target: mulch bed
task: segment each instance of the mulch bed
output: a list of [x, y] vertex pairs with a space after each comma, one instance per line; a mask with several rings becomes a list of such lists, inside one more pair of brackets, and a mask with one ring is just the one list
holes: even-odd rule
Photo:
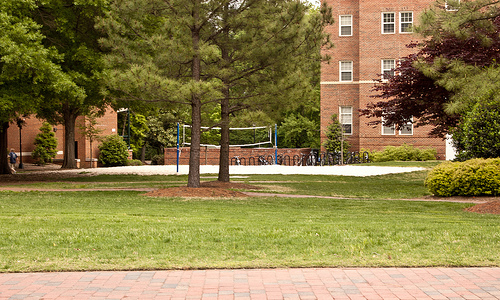
[[209, 182], [202, 182], [200, 188], [176, 187], [161, 189], [146, 193], [145, 195], [155, 197], [166, 197], [207, 198], [215, 197], [218, 198], [233, 198], [247, 197], [249, 196], [241, 192], [235, 191], [232, 189], [256, 190], [262, 188], [255, 186], [241, 183], [227, 182], [211, 181]]
[[465, 210], [469, 212], [472, 212], [484, 214], [500, 214], [500, 200], [493, 200], [495, 201], [491, 201], [473, 206], [466, 209]]

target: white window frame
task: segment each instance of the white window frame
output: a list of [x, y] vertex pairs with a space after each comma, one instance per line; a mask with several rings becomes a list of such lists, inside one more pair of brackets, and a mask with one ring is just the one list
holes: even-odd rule
[[[392, 136], [396, 135], [396, 131], [395, 124], [393, 124], [390, 126], [388, 126], [384, 125], [385, 119], [386, 118], [382, 117], [381, 130], [381, 134], [384, 135], [388, 135]], [[386, 133], [386, 130], [390, 131]]]
[[[343, 134], [346, 135], [352, 135], [353, 133], [353, 107], [351, 106], [339, 106], [339, 120], [343, 129]], [[346, 130], [346, 128], [348, 128], [351, 130]]]
[[[386, 81], [387, 80], [390, 78], [386, 78], [386, 74], [391, 75], [389, 76], [394, 76], [394, 71], [396, 67], [396, 60], [394, 59], [382, 59], [381, 62], [381, 68], [382, 80]], [[386, 63], [391, 62], [392, 62], [392, 66], [389, 68]]]
[[409, 121], [404, 125], [402, 126], [405, 127], [410, 128], [407, 133], [403, 133], [402, 129], [400, 127], [399, 131], [399, 135], [410, 136], [412, 136], [414, 131], [413, 120], [413, 116], [410, 121]]
[[[412, 11], [404, 11], [399, 13], [399, 32], [402, 33], [413, 33], [413, 25], [414, 15]], [[409, 31], [403, 31], [403, 25], [409, 25], [405, 28], [409, 28]], [[409, 14], [411, 20], [408, 20], [406, 16], [402, 16], [405, 14]]]
[[[394, 12], [382, 12], [381, 17], [381, 30], [382, 34], [395, 34], [396, 32], [396, 13]], [[385, 25], [391, 25], [393, 26], [393, 30], [390, 32], [386, 32], [385, 29]], [[392, 14], [394, 20], [385, 22], [387, 21], [386, 20], [385, 15], [389, 15]]]
[[[340, 61], [339, 64], [339, 81], [342, 82], [352, 82], [353, 80], [353, 61]], [[342, 75], [344, 74], [350, 74], [350, 79], [348, 80], [344, 80]]]
[[[445, 10], [448, 11], [458, 11], [459, 7], [454, 6], [452, 5], [448, 5], [448, 1], [445, 1]], [[460, 0], [458, 0], [458, 4], [460, 4]]]
[[[353, 16], [351, 15], [340, 15], [339, 18], [339, 36], [352, 36], [353, 34]], [[343, 28], [348, 28], [350, 33], [348, 34], [343, 34], [342, 31]]]

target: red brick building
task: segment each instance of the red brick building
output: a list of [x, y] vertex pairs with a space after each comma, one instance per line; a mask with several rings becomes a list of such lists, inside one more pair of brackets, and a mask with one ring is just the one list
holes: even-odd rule
[[381, 150], [387, 145], [398, 146], [404, 143], [420, 148], [432, 147], [436, 149], [440, 159], [446, 159], [446, 140], [428, 137], [429, 127], [414, 128], [411, 124], [401, 130], [391, 127], [380, 125], [376, 127], [368, 126], [368, 122], [374, 120], [359, 116], [358, 110], [365, 107], [370, 102], [379, 101], [369, 96], [374, 95], [372, 91], [377, 79], [381, 78], [382, 74], [390, 74], [397, 63], [398, 59], [411, 53], [406, 45], [420, 38], [412, 30], [412, 26], [417, 23], [420, 12], [432, 4], [435, 0], [321, 0], [332, 7], [335, 23], [326, 29], [330, 35], [335, 47], [323, 52], [331, 56], [330, 62], [322, 64], [321, 91], [321, 124], [322, 140], [326, 138], [324, 133], [331, 119], [332, 114], [337, 114], [344, 127], [345, 133], [352, 147], [351, 151], [368, 150]]
[[[20, 147], [22, 146], [22, 151], [23, 163], [33, 163], [31, 155], [35, 147], [34, 143], [36, 135], [41, 132], [39, 129], [44, 121], [38, 119], [33, 116], [25, 117], [25, 122], [21, 130], [21, 132], [16, 124], [11, 124], [8, 130], [8, 149], [14, 148], [18, 156]], [[91, 156], [94, 160], [98, 157], [99, 152], [97, 148], [99, 144], [96, 140], [92, 142], [92, 157], [89, 141], [84, 135], [80, 128], [85, 125], [86, 119], [83, 117], [79, 117], [76, 122], [75, 145], [75, 157], [80, 163], [80, 167], [87, 168], [91, 166], [90, 160]], [[100, 136], [104, 137], [105, 135], [117, 134], [117, 114], [113, 109], [109, 108], [104, 116], [98, 119], [98, 123], [97, 127], [101, 130]], [[58, 125], [53, 127], [58, 144], [56, 160], [62, 160], [64, 152], [64, 125]]]

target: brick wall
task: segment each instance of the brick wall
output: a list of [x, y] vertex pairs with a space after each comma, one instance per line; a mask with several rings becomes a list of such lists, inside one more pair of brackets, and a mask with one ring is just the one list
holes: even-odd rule
[[[230, 157], [231, 159], [236, 156], [240, 157], [242, 165], [251, 165], [258, 164], [258, 157], [262, 155], [267, 161], [271, 162], [272, 158], [275, 154], [275, 148], [248, 148], [230, 147]], [[217, 148], [202, 147], [201, 151], [200, 160], [200, 165], [219, 165], [219, 149]], [[310, 148], [302, 148], [300, 149], [278, 149], [278, 155], [283, 155], [286, 165], [293, 163], [293, 156], [301, 156], [301, 154], [309, 154], [311, 150]], [[177, 164], [177, 148], [166, 148], [164, 157], [165, 165], [173, 165]], [[190, 148], [188, 147], [182, 147], [181, 149], [179, 165], [189, 165]]]

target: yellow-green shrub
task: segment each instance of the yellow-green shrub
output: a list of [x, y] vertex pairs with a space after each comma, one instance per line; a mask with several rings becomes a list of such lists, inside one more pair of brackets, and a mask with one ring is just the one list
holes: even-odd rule
[[449, 162], [443, 163], [435, 167], [428, 175], [425, 181], [425, 185], [429, 188], [430, 192], [437, 196], [470, 196], [493, 195], [495, 196], [500, 194], [500, 158], [494, 159], [474, 159], [463, 162]]
[[370, 151], [370, 160], [373, 162], [398, 161], [423, 161], [432, 160], [436, 159], [437, 152], [434, 148], [422, 149], [416, 148], [412, 145], [404, 144], [397, 147], [393, 146], [389, 146], [385, 147], [383, 151]]

